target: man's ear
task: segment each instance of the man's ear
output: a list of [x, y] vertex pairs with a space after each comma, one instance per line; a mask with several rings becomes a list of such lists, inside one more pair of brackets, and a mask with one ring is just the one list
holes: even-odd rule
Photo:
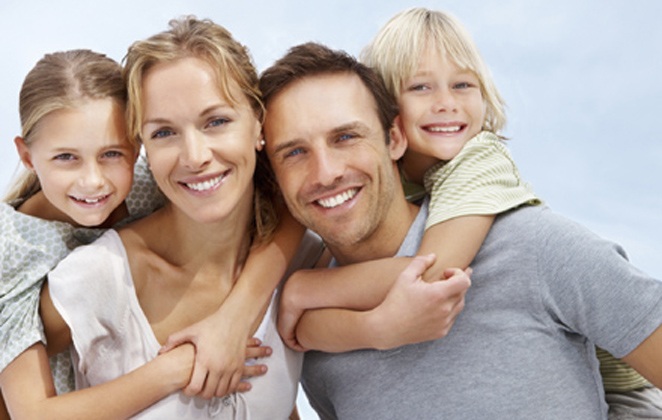
[[392, 161], [398, 161], [403, 155], [407, 148], [407, 139], [402, 126], [401, 120], [398, 115], [394, 120], [393, 124], [389, 132], [390, 141], [389, 146], [389, 150]]
[[24, 166], [29, 170], [34, 170], [34, 166], [33, 166], [31, 158], [31, 154], [29, 148], [26, 144], [24, 138], [18, 136], [14, 138], [14, 143], [18, 154]]

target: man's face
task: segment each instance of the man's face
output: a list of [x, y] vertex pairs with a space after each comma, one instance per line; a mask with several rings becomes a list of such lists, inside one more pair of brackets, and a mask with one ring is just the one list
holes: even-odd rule
[[271, 100], [267, 107], [267, 117], [264, 127], [267, 151], [284, 197], [290, 211], [302, 224], [319, 234], [331, 248], [351, 247], [371, 239], [386, 217], [399, 181], [395, 162], [403, 153], [406, 145], [399, 141], [386, 145], [386, 135], [378, 119], [375, 101], [357, 75], [346, 73], [309, 76], [288, 86]]

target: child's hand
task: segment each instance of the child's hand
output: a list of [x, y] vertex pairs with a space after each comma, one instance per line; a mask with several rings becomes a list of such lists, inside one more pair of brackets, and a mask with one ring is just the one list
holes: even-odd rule
[[464, 307], [464, 299], [466, 292], [470, 286], [470, 270], [464, 271], [457, 269], [446, 270], [445, 274], [446, 280], [429, 283], [423, 281], [421, 276], [434, 262], [434, 254], [416, 257], [400, 275], [382, 303], [373, 310], [377, 320], [373, 323], [380, 329], [376, 332], [379, 338], [379, 349], [387, 349], [409, 344], [442, 338], [448, 334], [456, 318]]
[[298, 342], [296, 335], [296, 328], [299, 321], [304, 312], [304, 308], [299, 306], [297, 303], [303, 300], [296, 298], [296, 282], [293, 276], [285, 284], [281, 297], [279, 308], [279, 313], [277, 319], [277, 328], [284, 343], [290, 348], [296, 351], [302, 352], [307, 350]]
[[242, 377], [261, 375], [266, 372], [266, 366], [262, 365], [245, 366], [247, 359], [267, 356], [271, 354], [271, 348], [260, 346], [259, 340], [249, 338], [247, 347], [247, 331], [241, 331], [240, 323], [217, 312], [213, 315], [170, 336], [159, 352], [166, 352], [182, 343], [192, 343], [195, 347], [195, 360], [192, 374], [184, 392], [188, 396], [198, 395], [203, 398], [221, 397], [234, 392], [244, 392], [250, 390], [250, 383], [241, 381]]
[[182, 389], [188, 384], [191, 378], [195, 357], [195, 349], [191, 343], [185, 343], [172, 348], [168, 353], [161, 353], [153, 360], [160, 365], [162, 374], [158, 375], [162, 378], [171, 378], [172, 388], [172, 392]]

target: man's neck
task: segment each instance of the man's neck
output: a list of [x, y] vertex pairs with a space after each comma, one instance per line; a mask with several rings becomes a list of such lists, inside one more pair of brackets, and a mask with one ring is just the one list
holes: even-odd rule
[[396, 255], [421, 207], [410, 203], [403, 199], [400, 208], [394, 209], [389, 213], [389, 217], [379, 225], [378, 229], [367, 238], [357, 243], [343, 247], [328, 246], [331, 253], [339, 266], [352, 264], [382, 258], [388, 258]]

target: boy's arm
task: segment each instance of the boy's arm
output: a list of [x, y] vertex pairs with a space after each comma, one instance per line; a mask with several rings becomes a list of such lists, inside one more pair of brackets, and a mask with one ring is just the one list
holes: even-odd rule
[[435, 263], [423, 276], [424, 281], [435, 281], [441, 278], [443, 271], [448, 268], [455, 268], [466, 269], [476, 256], [490, 229], [495, 219], [495, 215], [473, 215], [453, 218], [431, 226], [426, 230], [417, 255], [432, 253], [437, 256]]
[[40, 342], [22, 353], [0, 373], [0, 383], [8, 410], [12, 418], [19, 419], [46, 418], [53, 419], [90, 418], [109, 419], [130, 417], [168, 395], [180, 389], [188, 383], [193, 362], [193, 346], [183, 345], [166, 354], [160, 356], [131, 372], [115, 380], [96, 386], [56, 396], [46, 350]]
[[658, 388], [662, 388], [662, 324], [645, 340], [634, 350], [622, 359]]
[[366, 348], [386, 349], [412, 343], [441, 338], [447, 334], [457, 316], [464, 307], [464, 297], [470, 284], [469, 276], [461, 270], [450, 270], [445, 273], [447, 280], [439, 282], [428, 283], [423, 281], [421, 275], [434, 263], [434, 254], [415, 257], [398, 277], [382, 302], [372, 309], [363, 311], [353, 311], [338, 309], [325, 309], [306, 311], [296, 328], [297, 343], [304, 349], [314, 349], [330, 352], [338, 352]]
[[[300, 317], [307, 311], [325, 308], [339, 308], [365, 311], [375, 308], [382, 303], [395, 279], [394, 273], [401, 273], [409, 260], [404, 258], [378, 260], [331, 269], [306, 270], [295, 273], [288, 281], [284, 290], [278, 329], [286, 343], [295, 350], [314, 349], [329, 351], [345, 351], [357, 348], [389, 348], [389, 342], [400, 345], [423, 341], [423, 332], [419, 337], [404, 333], [398, 341], [393, 333], [377, 336], [373, 332], [383, 330], [380, 325], [389, 326], [400, 319], [388, 320], [388, 310], [373, 312], [355, 313], [337, 310], [318, 313], [309, 317], [297, 326]], [[443, 274], [446, 269], [458, 267], [465, 270], [474, 258], [488, 233], [494, 220], [494, 215], [457, 217], [432, 226], [426, 230], [419, 251], [419, 255], [434, 253], [437, 257], [435, 261], [423, 274], [423, 279], [429, 282], [445, 278]], [[448, 293], [449, 302], [457, 303], [456, 294]]]
[[161, 351], [166, 351], [184, 342], [193, 343], [196, 349], [195, 365], [191, 381], [184, 391], [189, 395], [200, 394], [203, 398], [218, 397], [243, 389], [238, 387], [243, 374], [246, 356], [246, 342], [265, 305], [269, 300], [295, 254], [305, 230], [287, 211], [279, 224], [272, 241], [252, 249], [237, 282], [219, 310], [207, 318], [170, 336]]

